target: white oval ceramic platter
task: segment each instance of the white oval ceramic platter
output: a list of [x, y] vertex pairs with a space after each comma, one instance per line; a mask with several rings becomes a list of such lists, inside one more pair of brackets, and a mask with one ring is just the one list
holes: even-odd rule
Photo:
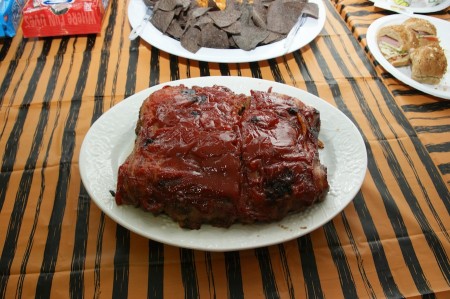
[[[364, 142], [357, 128], [342, 112], [320, 98], [298, 88], [266, 80], [242, 77], [200, 77], [164, 83], [144, 90], [125, 99], [103, 114], [90, 128], [82, 143], [79, 159], [79, 167], [82, 181], [92, 199], [105, 214], [124, 227], [138, 234], [163, 243], [186, 248], [213, 251], [227, 251], [254, 248], [280, 243], [300, 237], [320, 227], [332, 219], [349, 204], [360, 189], [365, 176], [367, 165], [367, 156]], [[134, 131], [140, 106], [150, 93], [167, 85], [180, 85], [212, 86], [216, 84], [229, 87], [234, 92], [248, 94], [251, 89], [265, 91], [272, 87], [272, 91], [296, 97], [319, 110], [321, 119], [321, 129], [319, 137], [325, 146], [320, 152], [321, 162], [327, 167], [330, 189], [324, 201], [315, 205], [300, 213], [290, 215], [277, 223], [245, 225], [236, 224], [228, 228], [220, 228], [204, 225], [198, 230], [182, 229], [166, 215], [155, 216], [132, 206], [117, 206], [110, 190], [116, 190], [118, 168], [133, 149], [135, 137]]]

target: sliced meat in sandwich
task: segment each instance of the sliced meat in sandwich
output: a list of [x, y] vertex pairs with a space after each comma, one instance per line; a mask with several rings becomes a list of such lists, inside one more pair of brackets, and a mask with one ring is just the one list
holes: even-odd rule
[[414, 32], [402, 25], [389, 25], [391, 26], [386, 26], [380, 29], [378, 33], [378, 45], [382, 54], [393, 66], [397, 67], [409, 65], [410, 61], [409, 58], [409, 54], [410, 50], [418, 46], [418, 40]]
[[430, 43], [438, 42], [437, 33], [436, 27], [432, 23], [427, 20], [419, 18], [409, 18], [402, 24], [406, 27], [410, 29], [415, 33], [417, 38], [419, 42], [419, 47]]
[[443, 50], [437, 42], [433, 44], [427, 45], [419, 47], [412, 51], [410, 55], [411, 61], [411, 78], [421, 83], [435, 85], [439, 83], [445, 74], [447, 70], [447, 60], [445, 54]]

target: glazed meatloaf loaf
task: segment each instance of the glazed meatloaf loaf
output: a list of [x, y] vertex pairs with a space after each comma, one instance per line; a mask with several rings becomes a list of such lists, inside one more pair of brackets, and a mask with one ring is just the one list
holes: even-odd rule
[[280, 220], [288, 214], [300, 211], [323, 199], [329, 188], [326, 169], [319, 161], [318, 149], [321, 144], [318, 138], [320, 127], [319, 111], [294, 98], [272, 92], [251, 91], [251, 96], [237, 94], [223, 86], [203, 87], [188, 87], [181, 85], [165, 87], [151, 94], [142, 104], [135, 132], [137, 136], [133, 151], [119, 169], [115, 200], [118, 205], [133, 205], [155, 214], [166, 213], [183, 228], [198, 229], [203, 224], [210, 224], [214, 226], [227, 227], [237, 222], [241, 223], [270, 222]]

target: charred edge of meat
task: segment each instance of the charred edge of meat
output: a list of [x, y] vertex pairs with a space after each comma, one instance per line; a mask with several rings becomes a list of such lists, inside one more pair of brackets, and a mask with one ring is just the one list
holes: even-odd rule
[[[319, 130], [315, 128], [311, 128], [310, 130], [314, 137], [317, 138], [318, 138], [319, 134]], [[323, 148], [323, 143], [321, 147], [320, 145], [319, 148]]]
[[290, 195], [292, 192], [292, 186], [294, 182], [294, 173], [290, 169], [286, 169], [281, 173], [276, 178], [266, 181], [264, 185], [264, 189], [266, 197], [269, 200], [274, 201], [285, 196], [286, 195]]
[[178, 185], [180, 183], [181, 179], [160, 179], [157, 184], [160, 188], [165, 189], [170, 188], [170, 187]]
[[145, 146], [147, 146], [153, 143], [155, 140], [151, 138], [147, 138], [146, 140], [145, 138], [144, 145]]
[[190, 100], [194, 103], [202, 104], [206, 102], [208, 98], [208, 96], [203, 94], [199, 94], [201, 95], [196, 95], [191, 97]]
[[310, 129], [312, 133], [315, 138], [318, 138], [319, 133], [321, 125], [320, 114], [320, 113], [318, 110], [314, 109], [313, 112], [312, 123], [311, 121]]
[[320, 140], [318, 140], [318, 147], [321, 149], [325, 148], [324, 147], [324, 143]]
[[[217, 202], [221, 208], [216, 210], [215, 212], [204, 214], [200, 210], [193, 206], [187, 206], [184, 204], [178, 202], [174, 202], [169, 205], [166, 205], [165, 208], [164, 213], [178, 223], [181, 228], [194, 229], [199, 229], [203, 224], [207, 223], [213, 226], [226, 228], [231, 226], [232, 224], [236, 222], [237, 218], [236, 214], [230, 214], [229, 212], [225, 212], [228, 210], [227, 204], [231, 204], [228, 200], [219, 198], [215, 201]], [[224, 217], [224, 213], [227, 214], [228, 217]]]
[[201, 112], [197, 110], [193, 110], [192, 112], [191, 110], [191, 115], [195, 117], [202, 115], [201, 114]]
[[208, 95], [201, 94], [197, 94], [197, 91], [193, 89], [184, 89], [180, 91], [181, 95], [184, 95], [188, 97], [191, 102], [196, 103], [196, 102], [202, 104], [200, 103], [204, 103], [208, 97], [206, 96]]
[[296, 107], [289, 107], [287, 110], [290, 115], [297, 115], [299, 111], [300, 110]]
[[257, 116], [252, 116], [250, 120], [250, 122], [255, 124], [259, 122], [260, 120], [261, 119]]
[[197, 94], [196, 90], [192, 89], [184, 89], [180, 91], [181, 95], [183, 95], [188, 96], [190, 101], [194, 103], [198, 103], [200, 104], [205, 103], [208, 98], [208, 96], [204, 94]]
[[247, 109], [250, 105], [251, 99], [250, 97], [247, 97], [245, 101], [242, 104], [238, 111], [238, 115], [241, 116], [242, 116]]
[[[140, 118], [141, 117], [138, 117], [138, 120], [135, 128], [135, 132], [136, 136], [138, 136], [140, 129], [142, 125], [142, 122]], [[142, 112], [143, 106], [142, 104], [139, 110], [139, 116], [141, 115], [142, 115]]]
[[193, 89], [184, 89], [179, 92], [183, 95], [186, 95], [191, 96], [196, 94], [196, 91]]
[[245, 105], [244, 105], [241, 107], [240, 108], [238, 112], [238, 115], [241, 116], [242, 116], [246, 109]]

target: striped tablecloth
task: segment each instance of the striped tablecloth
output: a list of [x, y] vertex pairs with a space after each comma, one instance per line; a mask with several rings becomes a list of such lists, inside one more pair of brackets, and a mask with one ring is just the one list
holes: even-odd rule
[[[374, 9], [371, 2], [359, 0], [325, 1], [327, 19], [323, 30], [313, 42], [295, 53], [260, 62], [224, 64], [200, 62], [167, 54], [138, 39], [129, 41], [130, 28], [127, 16], [128, 1], [111, 0], [100, 35], [30, 39], [24, 38], [20, 30], [14, 38], [0, 40], [0, 298], [111, 298], [182, 298], [385, 298], [450, 297], [450, 194], [450, 102], [421, 93], [397, 81], [375, 61], [366, 47], [365, 34], [369, 23], [389, 12]], [[253, 77], [276, 81], [307, 90], [341, 110], [359, 128], [367, 149], [368, 169], [361, 190], [347, 207], [327, 224], [311, 233], [291, 241], [267, 247], [229, 252], [210, 252], [179, 248], [144, 238], [116, 224], [91, 201], [80, 179], [78, 160], [81, 144], [92, 123], [107, 110], [127, 97], [147, 87], [177, 79], [213, 75]], [[449, 9], [432, 15], [449, 21]]]

